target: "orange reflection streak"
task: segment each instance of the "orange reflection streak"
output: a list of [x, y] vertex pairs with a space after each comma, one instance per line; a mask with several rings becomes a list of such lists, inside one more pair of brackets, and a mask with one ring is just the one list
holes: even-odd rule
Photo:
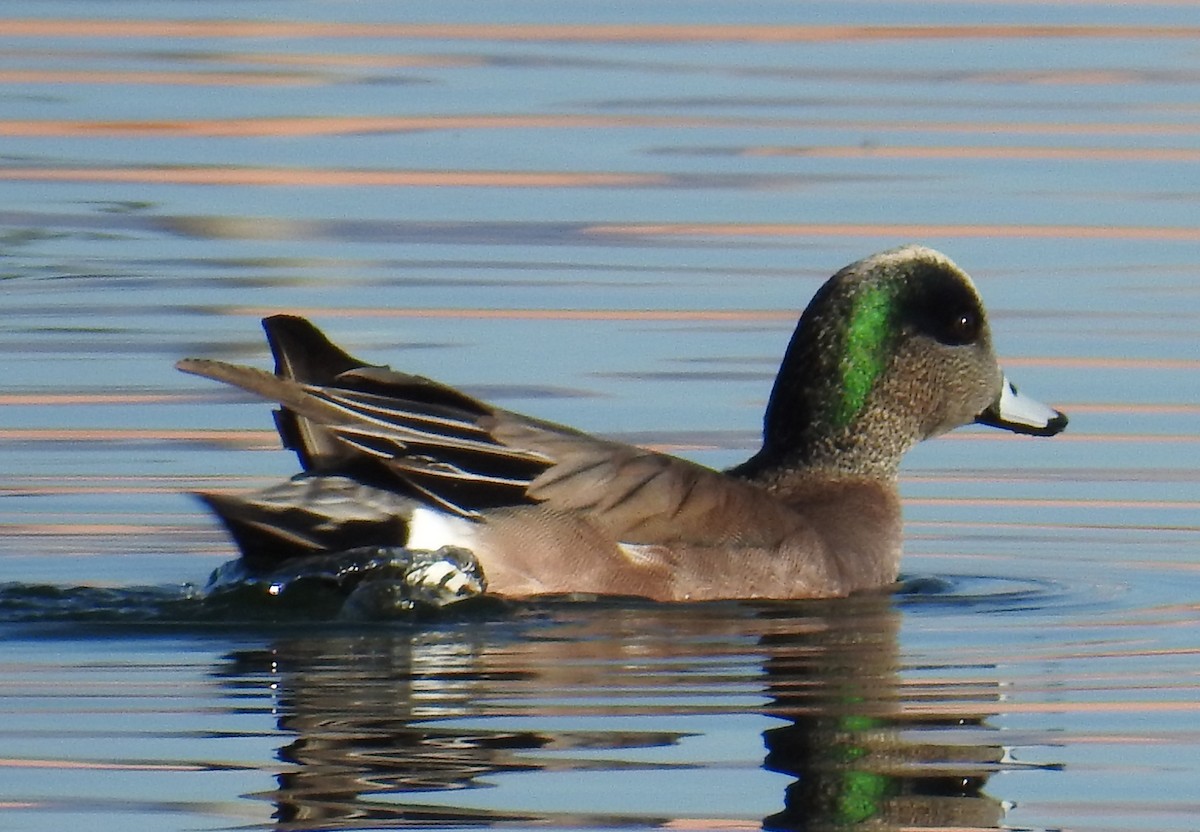
[[1015, 134], [1058, 135], [1090, 134], [1101, 135], [1192, 135], [1200, 131], [1200, 124], [1142, 122], [1138, 123], [1048, 122], [1008, 122], [986, 121], [970, 122], [948, 121], [871, 121], [855, 120], [842, 121], [818, 119], [802, 123], [807, 127], [826, 129], [917, 132], [941, 135], [952, 133], [993, 136], [999, 133]]
[[1005, 366], [1026, 367], [1092, 368], [1121, 369], [1192, 370], [1200, 369], [1200, 359], [1173, 359], [1058, 356], [1054, 357], [1037, 357], [1005, 358], [1001, 360]]
[[[194, 480], [185, 478], [156, 485], [139, 485], [125, 484], [119, 479], [115, 479], [96, 485], [28, 485], [0, 486], [0, 494], [18, 494], [22, 496], [103, 495], [110, 494], [178, 494], [182, 489], [199, 487]], [[227, 484], [220, 488], [206, 486], [205, 491], [240, 491], [243, 486], [239, 483], [238, 488], [231, 487]]]
[[208, 475], [177, 474], [173, 475], [86, 475], [56, 474], [52, 475], [21, 475], [9, 478], [6, 490], [37, 491], [44, 489], [55, 491], [69, 491], [75, 488], [89, 489], [96, 484], [115, 487], [151, 491], [178, 488], [181, 484], [188, 485], [207, 483], [226, 488], [240, 488], [246, 485], [260, 482], [275, 481], [269, 476], [257, 476], [232, 474]]
[[639, 225], [617, 224], [592, 225], [586, 232], [598, 235], [620, 235], [654, 237], [727, 237], [876, 236], [902, 237], [908, 239], [936, 236], [958, 238], [968, 237], [1025, 238], [1125, 239], [1192, 242], [1200, 240], [1200, 227], [1040, 225], [906, 224], [850, 224], [783, 223], [761, 224], [672, 223]]
[[285, 310], [267, 307], [238, 306], [234, 307], [222, 307], [222, 314], [263, 317], [285, 311], [289, 314], [323, 318], [406, 318], [515, 320], [666, 321], [795, 321], [798, 313], [793, 310], [725, 310], [632, 309], [628, 310], [598, 309], [539, 309], [521, 308], [499, 309], [443, 308], [365, 308], [289, 307]]
[[[1067, 431], [1054, 437], [1054, 443], [1072, 442], [1095, 443], [1109, 444], [1116, 443], [1171, 444], [1185, 444], [1200, 443], [1200, 434], [1165, 434], [1080, 433], [1069, 428]], [[981, 431], [953, 432], [937, 437], [937, 442], [958, 441], [1017, 442], [1030, 441], [1030, 438], [1002, 431]]]
[[[682, 128], [746, 127], [889, 131], [993, 135], [1000, 132], [1051, 135], [1194, 135], [1200, 132], [1200, 124], [1148, 123], [1126, 124], [1085, 123], [977, 122], [832, 121], [785, 118], [736, 118], [715, 116], [555, 115], [499, 115], [479, 114], [436, 116], [316, 116], [299, 118], [275, 117], [236, 119], [183, 119], [160, 121], [20, 120], [0, 120], [0, 136], [57, 136], [81, 134], [108, 136], [196, 136], [341, 135], [438, 130], [507, 129], [590, 129], [644, 127]], [[753, 154], [758, 151], [752, 147], [742, 152]]]
[[366, 116], [344, 117], [319, 116], [298, 118], [276, 117], [239, 119], [208, 119], [144, 121], [40, 120], [0, 120], [0, 135], [20, 136], [63, 135], [137, 136], [172, 135], [228, 137], [282, 135], [305, 136], [442, 130], [493, 129], [546, 129], [557, 128], [582, 129], [637, 127], [708, 127], [742, 123], [736, 119], [661, 117], [565, 115], [520, 115], [516, 116], [472, 115], [466, 116], [379, 117]]
[[35, 393], [26, 394], [0, 393], [0, 406], [21, 405], [50, 406], [125, 404], [154, 404], [187, 402], [197, 400], [197, 396], [175, 393]]
[[[208, 442], [257, 447], [269, 446], [273, 448], [279, 446], [275, 431], [259, 430], [183, 429], [159, 428], [105, 428], [101, 429], [49, 428], [0, 428], [0, 442], [97, 442], [154, 441]], [[1055, 437], [1055, 442], [1142, 443], [1200, 443], [1200, 434], [1136, 434], [1068, 432]], [[1028, 441], [1028, 438], [1003, 432], [981, 431], [953, 432], [938, 438], [938, 441]]]
[[40, 428], [0, 428], [0, 441], [15, 442], [110, 442], [133, 441], [179, 441], [223, 443], [252, 446], [267, 444], [277, 447], [278, 441], [275, 431], [257, 430], [183, 429], [155, 428], [83, 429]]
[[664, 42], [668, 43], [745, 42], [765, 43], [838, 42], [871, 40], [1089, 38], [1195, 39], [1200, 36], [1200, 27], [1171, 26], [995, 25], [919, 26], [721, 25], [635, 25], [613, 24], [579, 25], [527, 24], [414, 24], [212, 20], [162, 20], [6, 19], [0, 25], [7, 37], [180, 38], [323, 38], [470, 40], [513, 42], [549, 41], [572, 42]]
[[207, 770], [204, 766], [172, 763], [133, 763], [95, 762], [61, 759], [0, 758], [0, 768], [62, 769], [113, 771], [153, 771], [194, 772]]
[[287, 52], [283, 53], [253, 52], [221, 53], [221, 62], [258, 64], [277, 66], [360, 68], [446, 68], [483, 66], [488, 63], [485, 57], [461, 54], [372, 54], [368, 53], [344, 54]]
[[[1200, 526], [1175, 524], [1168, 526], [1156, 524], [1147, 525], [1123, 521], [1119, 524], [1091, 522], [1083, 526], [1076, 523], [1021, 522], [955, 521], [914, 520], [905, 522], [906, 528], [927, 530], [906, 535], [906, 540], [944, 540], [953, 536], [956, 540], [963, 530], [1022, 530], [1034, 532], [1060, 531], [1101, 530], [1172, 531], [1191, 532], [1200, 531]], [[922, 552], [918, 555], [923, 559], [947, 559], [951, 560], [966, 559], [987, 560], [996, 558], [995, 554], [969, 554], [958, 552], [951, 554]], [[1174, 569], [1179, 565], [1157, 562], [1158, 567]]]
[[341, 170], [298, 168], [261, 168], [235, 167], [65, 168], [0, 168], [0, 180], [25, 181], [71, 181], [238, 186], [358, 187], [363, 186], [408, 187], [500, 187], [543, 188], [566, 187], [643, 187], [668, 185], [671, 179], [666, 175], [570, 172], [442, 171], [394, 170]]
[[[175, 525], [168, 523], [153, 523], [148, 517], [136, 523], [82, 523], [0, 524], [0, 528], [5, 536], [50, 537], [117, 535], [130, 536], [145, 536], [149, 534], [157, 536], [167, 533], [171, 535], [185, 535], [194, 534], [199, 531], [207, 536], [207, 532], [193, 526]], [[101, 556], [100, 552], [92, 553], [81, 551], [71, 554]]]
[[484, 58], [458, 55], [394, 55], [294, 53], [226, 53], [221, 56], [226, 63], [249, 63], [272, 67], [301, 68], [288, 71], [256, 70], [235, 70], [125, 71], [22, 69], [0, 70], [0, 83], [37, 84], [197, 85], [257, 86], [304, 85], [331, 80], [340, 80], [341, 76], [313, 72], [312, 68], [422, 69], [479, 66], [484, 64]]
[[1059, 405], [1063, 410], [1072, 414], [1079, 413], [1096, 413], [1119, 414], [1128, 413], [1174, 415], [1200, 415], [1200, 405], [1181, 404], [1133, 403], [1073, 403]]
[[781, 156], [851, 159], [877, 158], [888, 159], [979, 159], [1125, 162], [1134, 161], [1173, 162], [1194, 162], [1200, 159], [1200, 150], [1188, 148], [1109, 148], [1087, 147], [965, 147], [947, 146], [929, 147], [873, 145], [864, 147], [758, 147], [745, 149], [744, 155], [768, 157]]
[[11, 84], [106, 84], [126, 86], [133, 85], [211, 86], [287, 86], [310, 85], [321, 77], [313, 74], [256, 72], [144, 72], [80, 71], [9, 70], [0, 72], [0, 83]]
[[1024, 507], [1083, 509], [1148, 509], [1193, 510], [1200, 509], [1200, 502], [1191, 500], [1122, 500], [1086, 499], [1010, 498], [988, 497], [973, 498], [931, 497], [908, 497], [905, 502], [911, 505], [934, 506]]
[[[1193, 699], [1174, 701], [1147, 701], [1123, 700], [1108, 702], [1090, 702], [1066, 700], [1059, 702], [1017, 702], [1010, 699], [1003, 702], [993, 703], [982, 701], [973, 701], [967, 705], [942, 700], [932, 704], [917, 702], [900, 702], [898, 706], [901, 713], [912, 715], [932, 714], [937, 715], [948, 715], [956, 713], [974, 716], [1025, 713], [1029, 714], [1058, 713], [1070, 714], [1089, 713], [1161, 713], [1184, 712], [1191, 713], [1200, 711], [1200, 701]], [[1196, 651], [1185, 651], [1181, 655], [1192, 655]], [[1123, 658], [1135, 654], [1117, 654]], [[994, 660], [998, 663], [1006, 661], [998, 657]], [[1090, 655], [1077, 658], [1095, 658]]]

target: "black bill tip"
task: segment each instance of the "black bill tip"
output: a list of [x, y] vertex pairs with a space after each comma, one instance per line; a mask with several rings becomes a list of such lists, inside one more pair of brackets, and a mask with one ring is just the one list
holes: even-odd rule
[[1026, 435], [1039, 436], [1053, 436], [1065, 430], [1069, 420], [1065, 414], [1034, 399], [1020, 394], [1017, 389], [1008, 379], [1004, 377], [1000, 395], [994, 403], [976, 418], [977, 423], [995, 427]]

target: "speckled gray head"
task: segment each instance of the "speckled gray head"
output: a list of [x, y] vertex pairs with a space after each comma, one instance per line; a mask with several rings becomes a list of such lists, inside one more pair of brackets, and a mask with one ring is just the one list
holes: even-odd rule
[[945, 255], [926, 247], [911, 245], [879, 253], [844, 267], [820, 288], [805, 311], [790, 342], [764, 420], [764, 447], [748, 468], [776, 465], [870, 476], [894, 476], [902, 454], [919, 441], [976, 421], [1019, 432], [1051, 435], [1066, 426], [1066, 416], [1029, 399], [1018, 398], [997, 364], [984, 308], [972, 280]]

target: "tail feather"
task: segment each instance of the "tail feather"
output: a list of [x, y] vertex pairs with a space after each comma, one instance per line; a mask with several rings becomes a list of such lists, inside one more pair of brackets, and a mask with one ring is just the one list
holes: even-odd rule
[[[275, 374], [280, 378], [294, 380], [314, 388], [338, 388], [354, 390], [361, 413], [369, 409], [371, 396], [379, 402], [400, 401], [404, 406], [403, 417], [409, 421], [421, 417], [443, 422], [442, 429], [453, 435], [454, 430], [463, 430], [468, 422], [486, 414], [489, 410], [478, 401], [452, 388], [422, 377], [399, 373], [385, 366], [371, 364], [354, 357], [335, 345], [311, 322], [298, 316], [274, 315], [261, 321], [275, 360]], [[295, 452], [305, 471], [336, 470], [354, 457], [354, 452], [339, 441], [326, 424], [285, 407], [275, 412], [276, 427], [284, 446]], [[336, 402], [333, 390], [321, 390], [320, 394]]]
[[290, 558], [368, 546], [403, 546], [407, 541], [412, 510], [418, 504], [413, 500], [392, 492], [373, 488], [343, 477], [302, 477], [256, 492], [235, 495], [203, 491], [197, 495], [219, 518], [239, 548], [246, 568], [253, 574], [269, 573]]
[[275, 422], [284, 445], [296, 452], [307, 474], [359, 476], [366, 470], [368, 483], [424, 498], [433, 504], [464, 517], [474, 517], [481, 508], [532, 503], [528, 486], [555, 462], [550, 456], [498, 438], [493, 431], [504, 414], [457, 390], [426, 378], [363, 363], [329, 342], [311, 323], [299, 318], [278, 315], [263, 321], [276, 359], [276, 373], [204, 359], [185, 359], [177, 364], [181, 370], [230, 384], [282, 405]]
[[[262, 324], [275, 361], [275, 375], [281, 378], [319, 385], [331, 384], [341, 374], [367, 365], [336, 346], [316, 327], [307, 320], [296, 316], [276, 315], [263, 319]], [[301, 416], [287, 407], [274, 411], [275, 425], [284, 447], [295, 452], [304, 471], [334, 469], [348, 461], [354, 452], [347, 448], [321, 423]]]
[[290, 378], [316, 384], [328, 384], [344, 372], [369, 365], [347, 353], [332, 343], [321, 331], [305, 318], [287, 315], [276, 315], [263, 319], [262, 324], [276, 362], [275, 374], [282, 378]]

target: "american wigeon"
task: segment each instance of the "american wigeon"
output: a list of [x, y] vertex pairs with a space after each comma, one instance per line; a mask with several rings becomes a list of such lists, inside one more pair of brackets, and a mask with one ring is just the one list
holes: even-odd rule
[[202, 494], [237, 541], [247, 570], [265, 572], [292, 558], [378, 546], [468, 552], [479, 561], [490, 592], [510, 597], [565, 593], [633, 595], [663, 600], [829, 597], [888, 585], [896, 581], [901, 551], [901, 509], [895, 485], [900, 458], [914, 443], [974, 421], [1041, 437], [1056, 434], [1068, 423], [1064, 414], [1017, 394], [997, 365], [983, 306], [969, 277], [942, 254], [913, 245], [870, 256], [844, 268], [823, 284], [803, 314], [782, 361], [766, 411], [762, 447], [749, 461], [723, 472], [665, 454], [604, 439], [488, 405], [446, 385], [351, 358], [305, 319], [280, 315], [263, 321], [276, 364], [275, 373], [208, 360], [185, 359], [180, 370], [228, 383], [283, 405], [275, 420], [284, 445], [297, 453], [305, 473], [255, 494]]

